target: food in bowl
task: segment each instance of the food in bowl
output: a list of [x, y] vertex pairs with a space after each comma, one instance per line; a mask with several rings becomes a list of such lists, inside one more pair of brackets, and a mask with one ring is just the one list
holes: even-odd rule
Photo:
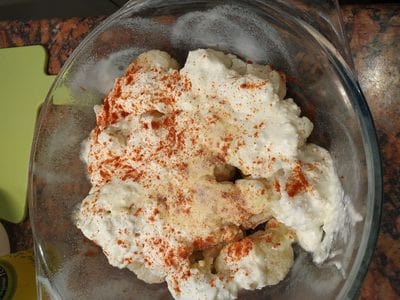
[[160, 283], [166, 281], [171, 294], [177, 299], [235, 299], [241, 289], [253, 290], [276, 284], [286, 277], [294, 261], [293, 243], [297, 243], [312, 255], [314, 262], [320, 264], [336, 254], [330, 250], [337, 239], [346, 239], [348, 230], [359, 218], [347, 201], [328, 151], [306, 141], [313, 128], [312, 122], [303, 115], [292, 99], [285, 99], [286, 89], [285, 76], [269, 67], [242, 60], [233, 55], [210, 49], [191, 50], [183, 68], [165, 52], [153, 50], [141, 54], [127, 69], [125, 75], [117, 79], [112, 90], [101, 105], [95, 106], [96, 126], [84, 144], [82, 154], [92, 186], [88, 196], [83, 200], [76, 216], [76, 223], [85, 236], [101, 247], [111, 265], [131, 270], [142, 280], [148, 283]]

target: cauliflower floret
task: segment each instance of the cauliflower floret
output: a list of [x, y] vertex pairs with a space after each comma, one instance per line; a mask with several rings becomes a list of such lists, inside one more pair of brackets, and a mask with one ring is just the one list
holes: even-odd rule
[[265, 231], [259, 231], [238, 241], [229, 244], [224, 247], [216, 259], [215, 266], [218, 274], [223, 274], [228, 278], [233, 278], [226, 284], [231, 285], [230, 290], [250, 289], [248, 290], [260, 289], [268, 285], [275, 285], [285, 278], [293, 263], [294, 256], [292, 246], [291, 246], [295, 239], [295, 234], [282, 224], [273, 219], [266, 225]]

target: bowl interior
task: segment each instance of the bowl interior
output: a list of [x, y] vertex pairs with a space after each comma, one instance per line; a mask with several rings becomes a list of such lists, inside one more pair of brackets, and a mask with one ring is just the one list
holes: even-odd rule
[[[84, 164], [80, 160], [81, 144], [95, 124], [93, 105], [100, 103], [113, 84], [114, 79], [121, 74], [133, 58], [146, 50], [158, 49], [167, 51], [183, 65], [187, 51], [198, 48], [212, 48], [233, 53], [244, 59], [260, 63], [267, 63], [287, 74], [288, 97], [292, 97], [315, 126], [310, 140], [328, 149], [332, 155], [346, 195], [364, 219], [353, 228], [347, 242], [338, 241], [336, 246], [342, 253], [321, 266], [314, 265], [309, 255], [300, 249], [296, 249], [296, 261], [288, 277], [276, 286], [253, 292], [242, 292], [243, 299], [289, 298], [328, 299], [354, 295], [366, 271], [368, 260], [367, 247], [375, 240], [377, 228], [372, 227], [377, 221], [379, 212], [373, 209], [379, 202], [379, 161], [373, 127], [361, 94], [338, 54], [330, 50], [322, 36], [309, 30], [305, 24], [271, 4], [256, 1], [251, 4], [238, 3], [226, 5], [227, 1], [143, 1], [121, 10], [109, 18], [83, 41], [63, 68], [49, 94], [40, 116], [40, 124], [36, 133], [31, 165], [30, 206], [39, 271], [38, 281], [44, 292], [57, 294], [66, 299], [89, 298], [104, 299], [115, 298], [124, 299], [133, 296], [139, 299], [166, 299], [170, 297], [165, 285], [148, 285], [137, 279], [133, 273], [110, 266], [99, 248], [85, 238], [73, 223], [72, 215], [75, 208], [87, 194], [90, 188]], [[338, 262], [343, 266], [344, 275], [335, 266]]]

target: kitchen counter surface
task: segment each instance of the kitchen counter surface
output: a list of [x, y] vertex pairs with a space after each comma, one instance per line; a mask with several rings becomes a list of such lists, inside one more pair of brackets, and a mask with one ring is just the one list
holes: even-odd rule
[[[363, 91], [372, 113], [376, 127], [382, 156], [384, 172], [384, 186], [383, 211], [379, 236], [376, 249], [360, 292], [359, 299], [400, 299], [400, 185], [399, 181], [400, 169], [400, 122], [398, 118], [400, 113], [400, 5], [394, 5], [346, 6], [342, 7], [346, 33], [349, 40], [358, 77]], [[92, 17], [88, 18], [50, 19], [23, 22], [19, 21], [0, 21], [0, 48], [41, 44], [47, 48], [49, 55], [48, 74], [57, 74], [65, 61], [79, 43], [104, 17]], [[17, 225], [6, 223], [5, 226], [10, 236], [11, 250], [15, 251], [24, 250], [32, 247], [32, 238], [29, 219], [22, 223]]]

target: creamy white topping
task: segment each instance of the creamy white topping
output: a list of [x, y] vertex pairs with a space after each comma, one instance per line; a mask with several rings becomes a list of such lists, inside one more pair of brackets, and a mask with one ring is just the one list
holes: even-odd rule
[[[95, 107], [97, 123], [82, 151], [92, 185], [90, 193], [82, 202], [77, 218], [77, 225], [87, 237], [99, 245], [113, 266], [130, 269], [141, 279], [149, 283], [166, 282], [175, 299], [235, 299], [240, 289], [254, 290], [278, 283], [285, 277], [293, 263], [292, 242], [296, 241], [320, 263], [328, 257], [335, 240], [348, 226], [349, 220], [342, 189], [329, 153], [320, 147], [305, 142], [314, 127], [307, 118], [300, 116], [300, 108], [290, 99], [284, 99], [286, 93], [285, 78], [270, 67], [242, 61], [233, 55], [211, 50], [200, 49], [189, 53], [185, 66], [179, 71], [177, 62], [164, 52], [153, 50], [140, 55], [128, 68], [125, 75], [117, 79], [113, 89], [101, 105]], [[249, 231], [264, 223], [266, 227], [248, 236]]]

